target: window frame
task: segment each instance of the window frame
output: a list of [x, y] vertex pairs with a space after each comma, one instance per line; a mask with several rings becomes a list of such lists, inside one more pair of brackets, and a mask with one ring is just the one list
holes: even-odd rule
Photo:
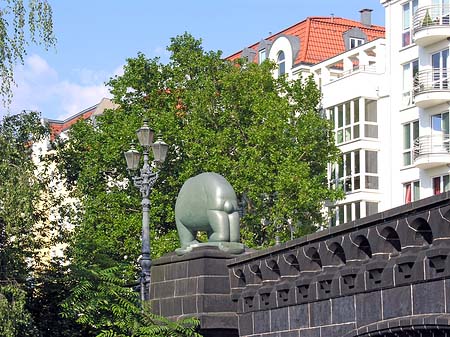
[[258, 51], [258, 64], [262, 64], [267, 58], [267, 55], [266, 50], [267, 49], [263, 48]]
[[349, 49], [353, 49], [358, 47], [364, 44], [365, 43], [365, 39], [361, 38], [353, 37], [349, 37]]
[[415, 77], [419, 71], [419, 62], [418, 58], [410, 61], [406, 63], [402, 64], [402, 74], [403, 78], [402, 87], [402, 104], [405, 108], [414, 104], [414, 97], [413, 93], [414, 89], [414, 83]]
[[[448, 172], [447, 174], [435, 176], [431, 178], [432, 180], [432, 187], [433, 195], [436, 195], [450, 191], [450, 175]], [[439, 186], [436, 186], [436, 181], [439, 181]], [[436, 187], [440, 188], [437, 191]]]
[[[403, 200], [404, 204], [406, 204], [420, 200], [420, 188], [421, 190], [420, 184], [420, 180], [414, 180], [402, 184], [403, 186]], [[409, 187], [409, 191], [408, 193], [408, 189]]]
[[[415, 141], [419, 138], [420, 134], [420, 130], [419, 119], [402, 124], [402, 136], [403, 134], [402, 141], [403, 144], [402, 149], [402, 166], [407, 167], [413, 165], [413, 161], [414, 145]], [[409, 133], [408, 142], [410, 144], [407, 144], [405, 135], [405, 131], [407, 128]], [[415, 134], [415, 130], [418, 132]], [[404, 159], [408, 158], [408, 160]]]
[[[330, 188], [334, 188], [341, 187], [345, 194], [353, 193], [361, 191], [370, 191], [379, 190], [379, 151], [368, 149], [357, 149], [352, 151], [346, 152], [341, 154], [341, 160], [339, 163], [329, 164], [329, 184]], [[370, 168], [368, 167], [369, 153], [375, 154], [375, 167]]]
[[[337, 145], [341, 145], [360, 139], [378, 139], [378, 109], [377, 101], [362, 97], [359, 97], [327, 108], [328, 117], [331, 122], [335, 136], [335, 142]], [[369, 120], [367, 117], [367, 107], [372, 103], [376, 105], [375, 110], [375, 120]], [[376, 135], [376, 137], [369, 135], [371, 132]], [[348, 107], [350, 107], [350, 111], [348, 111]], [[350, 121], [348, 121], [348, 117], [350, 117]]]
[[[418, 9], [418, 0], [411, 0], [402, 4], [402, 48], [406, 47], [413, 44], [413, 20], [415, 11]], [[408, 7], [408, 13], [406, 14], [405, 7]], [[406, 24], [406, 19], [408, 20], [409, 24]]]
[[286, 75], [286, 59], [285, 54], [283, 50], [280, 50], [277, 54], [277, 61], [278, 73], [278, 77], [280, 77]]

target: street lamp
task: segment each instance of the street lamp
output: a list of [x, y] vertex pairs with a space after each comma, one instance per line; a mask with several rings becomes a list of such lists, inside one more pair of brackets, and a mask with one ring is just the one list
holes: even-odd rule
[[[127, 165], [133, 176], [134, 185], [140, 190], [142, 198], [142, 254], [140, 262], [142, 272], [140, 281], [141, 301], [150, 300], [149, 288], [151, 272], [150, 238], [149, 219], [150, 202], [149, 197], [151, 190], [157, 179], [159, 171], [157, 169], [165, 160], [169, 146], [162, 140], [160, 135], [157, 141], [153, 142], [154, 132], [148, 125], [145, 120], [143, 126], [137, 130], [137, 136], [140, 144], [143, 148], [143, 166], [140, 170], [140, 174], [136, 174], [139, 168], [141, 153], [134, 148], [133, 144], [129, 151], [124, 152]], [[153, 161], [149, 164], [149, 148], [152, 147], [153, 157]]]

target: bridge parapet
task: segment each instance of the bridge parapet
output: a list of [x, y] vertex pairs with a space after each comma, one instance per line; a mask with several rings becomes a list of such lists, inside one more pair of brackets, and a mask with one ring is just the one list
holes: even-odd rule
[[[400, 326], [400, 320], [433, 316], [447, 314], [450, 310], [449, 294], [450, 262], [450, 192], [399, 207], [362, 219], [306, 236], [268, 249], [232, 259], [228, 263], [232, 298], [237, 308], [240, 336], [285, 336], [303, 336], [325, 336], [362, 335], [379, 324]], [[434, 321], [430, 326], [441, 326]]]

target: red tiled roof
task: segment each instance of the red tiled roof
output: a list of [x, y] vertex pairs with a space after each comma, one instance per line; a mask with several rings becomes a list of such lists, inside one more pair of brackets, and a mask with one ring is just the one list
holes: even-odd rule
[[95, 111], [98, 105], [98, 104], [84, 110], [77, 114], [70, 117], [63, 121], [57, 120], [47, 120], [48, 124], [49, 124], [51, 137], [52, 140], [62, 132], [67, 130], [74, 124], [78, 121], [82, 119], [84, 120], [89, 118]]
[[[269, 36], [266, 40], [274, 41], [281, 35], [286, 35], [297, 36], [300, 40], [300, 50], [293, 64], [298, 64], [302, 63], [309, 64], [315, 64], [330, 58], [343, 52], [346, 50], [344, 44], [343, 33], [353, 28], [358, 28], [367, 35], [368, 42], [385, 36], [385, 28], [377, 25], [366, 26], [360, 22], [337, 17], [309, 17], [304, 20], [276, 34]], [[241, 57], [242, 51], [236, 53], [226, 58], [229, 60], [234, 60]], [[248, 47], [257, 51], [259, 42]], [[257, 62], [257, 55], [254, 61]]]

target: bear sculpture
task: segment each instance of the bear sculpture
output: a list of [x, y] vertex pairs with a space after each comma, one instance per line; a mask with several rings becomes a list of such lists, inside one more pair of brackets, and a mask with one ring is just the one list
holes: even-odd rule
[[[181, 245], [175, 252], [179, 255], [185, 254], [196, 247], [205, 246], [216, 246], [223, 251], [235, 254], [243, 253], [245, 247], [240, 242], [240, 235], [239, 231], [240, 221], [238, 210], [238, 204], [236, 195], [232, 187], [224, 177], [216, 173], [208, 172], [197, 175], [187, 180], [183, 185], [178, 195], [175, 207], [175, 219]], [[208, 236], [208, 243], [202, 243], [196, 240], [197, 231], [205, 231]]]

